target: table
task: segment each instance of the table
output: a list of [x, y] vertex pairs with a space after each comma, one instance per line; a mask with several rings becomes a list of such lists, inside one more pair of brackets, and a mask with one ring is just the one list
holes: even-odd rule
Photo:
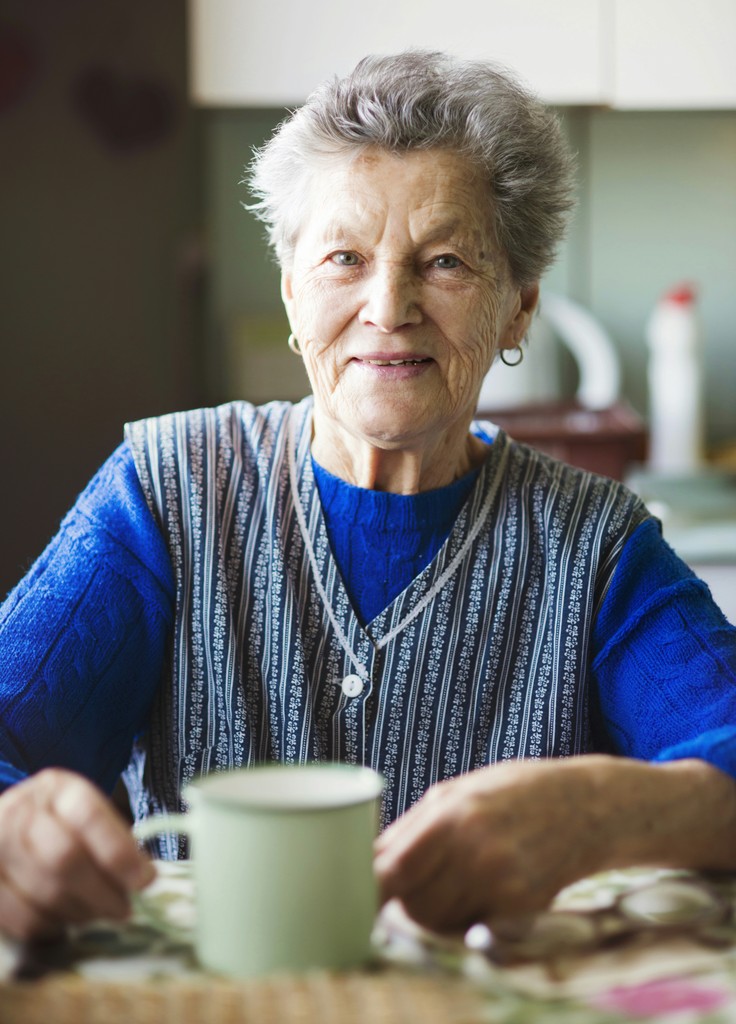
[[[726, 915], [707, 939], [679, 934], [654, 939], [647, 931], [594, 954], [565, 951], [543, 961], [493, 963], [458, 939], [442, 939], [416, 928], [394, 904], [384, 909], [375, 928], [376, 962], [365, 970], [340, 974], [316, 971], [300, 976], [284, 976], [239, 983], [203, 973], [193, 956], [194, 903], [189, 864], [158, 864], [158, 878], [138, 900], [132, 919], [122, 926], [98, 923], [73, 931], [66, 942], [38, 949], [0, 945], [0, 1022], [4, 1024], [233, 1024], [445, 1024], [611, 1024], [635, 1020], [679, 1024], [732, 1024], [736, 1019], [736, 877], [710, 877], [705, 881], [721, 902]], [[552, 911], [554, 924], [574, 910], [586, 923], [624, 894], [639, 891], [654, 881], [692, 879], [690, 873], [632, 870], [604, 873], [576, 884], [560, 895]]]

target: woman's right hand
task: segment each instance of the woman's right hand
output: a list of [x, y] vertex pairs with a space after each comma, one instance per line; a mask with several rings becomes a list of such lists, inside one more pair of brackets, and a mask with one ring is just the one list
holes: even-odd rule
[[129, 892], [145, 887], [155, 876], [154, 866], [138, 845], [125, 821], [102, 792], [82, 776], [62, 769], [47, 769], [15, 785], [0, 796], [0, 932], [20, 940], [57, 935], [65, 925], [100, 918], [123, 918], [129, 913]]

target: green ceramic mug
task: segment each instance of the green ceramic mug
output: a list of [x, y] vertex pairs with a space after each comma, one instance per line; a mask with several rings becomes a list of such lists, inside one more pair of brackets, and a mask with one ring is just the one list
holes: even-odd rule
[[197, 954], [204, 968], [238, 977], [320, 968], [345, 969], [365, 963], [370, 958], [370, 938], [377, 910], [377, 890], [372, 864], [372, 845], [378, 829], [378, 808], [385, 780], [376, 772], [362, 767], [333, 763], [292, 766], [270, 765], [208, 775], [189, 785], [183, 793], [191, 809], [189, 814], [153, 817], [136, 825], [135, 833], [141, 840], [166, 831], [190, 835], [197, 903]]

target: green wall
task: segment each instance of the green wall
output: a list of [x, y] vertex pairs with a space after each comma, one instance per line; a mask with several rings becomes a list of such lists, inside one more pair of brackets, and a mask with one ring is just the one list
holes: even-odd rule
[[736, 113], [628, 113], [596, 112], [589, 115], [589, 237], [588, 302], [614, 336], [624, 361], [626, 391], [637, 408], [646, 408], [644, 326], [653, 302], [666, 288], [683, 280], [694, 282], [700, 292], [699, 309], [703, 329], [708, 435], [712, 443], [736, 437]]

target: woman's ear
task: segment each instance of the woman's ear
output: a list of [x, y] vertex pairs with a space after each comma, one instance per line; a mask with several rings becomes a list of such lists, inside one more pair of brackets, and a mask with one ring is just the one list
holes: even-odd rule
[[527, 334], [535, 311], [538, 304], [540, 291], [539, 282], [538, 281], [519, 289], [516, 295], [515, 305], [509, 320], [504, 329], [498, 347], [505, 349], [510, 349], [519, 345]]
[[294, 304], [292, 282], [290, 274], [286, 271], [282, 271], [281, 280], [281, 295], [290, 325], [294, 330], [293, 313], [293, 308]]

